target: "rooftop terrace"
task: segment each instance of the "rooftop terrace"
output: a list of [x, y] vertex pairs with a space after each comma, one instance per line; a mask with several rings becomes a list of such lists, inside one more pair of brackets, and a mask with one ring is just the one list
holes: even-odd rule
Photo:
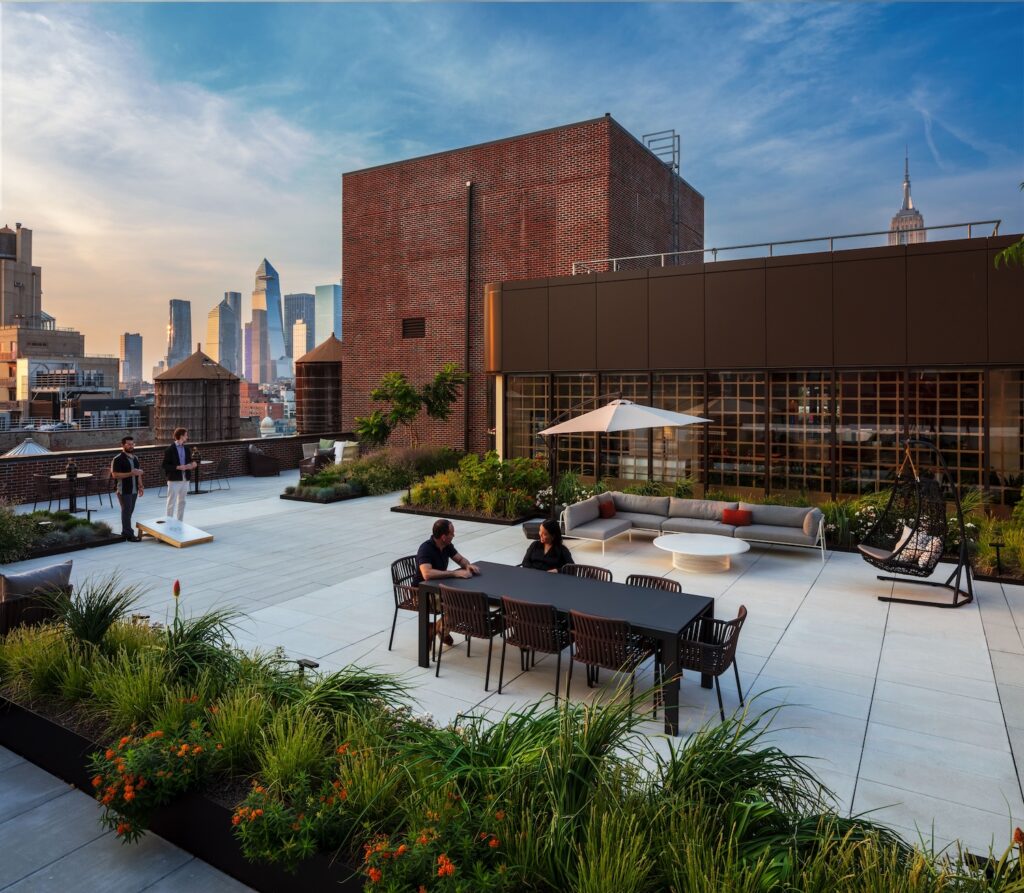
[[[632, 572], [679, 578], [686, 591], [716, 597], [716, 616], [728, 618], [744, 603], [750, 616], [740, 638], [738, 660], [743, 686], [758, 697], [754, 711], [784, 702], [771, 739], [788, 753], [807, 756], [845, 814], [869, 812], [916, 842], [921, 835], [940, 846], [959, 837], [973, 853], [1006, 847], [1014, 825], [1024, 824], [1021, 781], [1024, 762], [1024, 587], [976, 582], [977, 602], [955, 611], [878, 602], [878, 594], [920, 595], [913, 587], [877, 581], [874, 570], [853, 554], [829, 553], [824, 563], [811, 551], [759, 546], [735, 558], [730, 572], [704, 576], [673, 570], [669, 556], [640, 535], [632, 542], [616, 541], [603, 556], [597, 544], [567, 541], [577, 561], [609, 567], [619, 582]], [[171, 585], [180, 578], [183, 607], [195, 612], [231, 605], [247, 614], [237, 633], [241, 646], [282, 647], [291, 658], [315, 658], [326, 671], [354, 662], [404, 674], [420, 709], [444, 724], [469, 711], [500, 713], [541, 698], [553, 688], [553, 658], [539, 659], [537, 669], [522, 675], [516, 657], [507, 662], [505, 692], [483, 692], [484, 649], [479, 642], [468, 659], [462, 646], [445, 653], [440, 679], [417, 665], [415, 615], [401, 611], [393, 651], [386, 650], [394, 606], [389, 571], [392, 560], [412, 553], [429, 534], [430, 518], [390, 513], [397, 496], [371, 497], [326, 506], [280, 500], [277, 495], [298, 473], [287, 472], [277, 479], [234, 478], [231, 489], [188, 498], [186, 520], [216, 536], [212, 544], [179, 550], [149, 540], [74, 553], [74, 581], [118, 571], [126, 582], [143, 584], [150, 591], [138, 609], [158, 620], [171, 610]], [[518, 564], [527, 546], [520, 528], [459, 521], [456, 547], [469, 559]], [[689, 673], [680, 688], [680, 723], [684, 733], [718, 717], [715, 695]], [[150, 491], [140, 502], [136, 520], [163, 513], [163, 500]], [[655, 747], [667, 748], [660, 720], [644, 724]], [[721, 685], [727, 711], [737, 707], [737, 694], [726, 678]], [[61, 559], [38, 559], [3, 568], [15, 572]], [[105, 508], [93, 516], [117, 524], [116, 509]], [[652, 684], [649, 666], [638, 677], [638, 686]], [[595, 697], [580, 683], [572, 696]]]

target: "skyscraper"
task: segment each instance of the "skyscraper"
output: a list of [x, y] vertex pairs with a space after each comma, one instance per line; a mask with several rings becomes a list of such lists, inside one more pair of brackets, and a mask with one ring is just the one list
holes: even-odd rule
[[168, 336], [167, 357], [167, 369], [171, 368], [190, 356], [192, 351], [191, 310], [190, 301], [175, 299], [171, 299], [169, 303], [169, 321], [167, 329]]
[[142, 335], [137, 333], [126, 333], [120, 337], [120, 357], [122, 365], [121, 374], [122, 385], [139, 384], [142, 380]]
[[923, 230], [924, 222], [922, 214], [914, 206], [911, 194], [909, 171], [909, 155], [905, 159], [905, 175], [903, 183], [903, 200], [902, 207], [891, 220], [888, 241], [888, 245], [898, 245], [922, 243], [927, 241], [927, 233]]
[[245, 323], [243, 335], [243, 353], [242, 366], [243, 378], [250, 382], [254, 381], [253, 377], [252, 356], [252, 323]]
[[342, 286], [337, 284], [315, 286], [315, 315], [314, 334], [316, 345], [321, 344], [332, 334], [341, 341], [342, 337]]
[[307, 324], [307, 336], [315, 336], [315, 295], [310, 293], [295, 293], [284, 295], [284, 333], [287, 355], [293, 359], [307, 352], [302, 345], [294, 347], [292, 337], [292, 328], [299, 319]]
[[[254, 290], [252, 294], [254, 356], [258, 352], [260, 359], [260, 383], [270, 383], [287, 376], [290, 366], [285, 348], [280, 285], [278, 273], [265, 257], [256, 272]], [[256, 342], [256, 311], [264, 311], [264, 319], [260, 328], [258, 346]], [[257, 368], [255, 364], [252, 372], [256, 374]]]
[[267, 384], [273, 381], [272, 367], [276, 370], [276, 365], [268, 362], [267, 349], [268, 340], [267, 329], [267, 310], [253, 308], [252, 312], [251, 331], [249, 343], [250, 355], [251, 381], [258, 384]]
[[301, 319], [293, 324], [291, 331], [294, 354], [293, 360], [301, 357], [313, 349], [314, 345], [313, 332], [312, 324], [307, 323]]
[[208, 313], [206, 341], [206, 354], [233, 374], [238, 372], [236, 361], [238, 350], [238, 320], [228, 300], [224, 299]]
[[241, 304], [241, 293], [233, 291], [225, 291], [224, 295], [224, 299], [231, 308], [235, 315], [236, 335], [236, 351], [235, 364], [232, 370], [236, 375], [241, 375], [243, 359], [242, 307]]

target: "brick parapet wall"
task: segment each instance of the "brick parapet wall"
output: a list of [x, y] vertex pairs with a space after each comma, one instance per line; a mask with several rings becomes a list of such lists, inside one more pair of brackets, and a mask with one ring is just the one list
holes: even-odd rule
[[[403, 371], [416, 386], [427, 382], [446, 361], [465, 367], [468, 325], [470, 386], [444, 423], [421, 419], [416, 431], [421, 441], [462, 448], [467, 399], [471, 450], [479, 452], [488, 447], [488, 382], [483, 370], [483, 291], [488, 282], [567, 275], [575, 260], [609, 256], [614, 245], [623, 253], [641, 253], [654, 243], [659, 251], [671, 246], [671, 220], [665, 208], [670, 181], [663, 165], [611, 118], [605, 118], [346, 174], [343, 178], [342, 219], [345, 353], [342, 424], [348, 428], [374, 408], [368, 396], [386, 371]], [[681, 247], [703, 247], [703, 198], [678, 178]], [[469, 313], [466, 304], [467, 180], [473, 182]], [[402, 339], [402, 318], [426, 317], [426, 338]], [[639, 192], [644, 197], [637, 212], [625, 217], [622, 203]], [[407, 437], [398, 431], [394, 441], [401, 444]]]
[[[66, 451], [54, 455], [14, 457], [0, 460], [0, 498], [17, 504], [33, 501], [35, 488], [32, 475], [50, 475], [64, 472], [69, 458], [73, 456], [80, 472], [96, 474], [110, 466], [111, 459], [120, 451], [117, 447], [96, 450]], [[246, 452], [250, 444], [257, 444], [264, 452], [277, 458], [283, 470], [297, 468], [302, 456], [302, 444], [318, 441], [322, 437], [328, 439], [355, 439], [351, 433], [344, 432], [262, 439], [258, 438], [228, 441], [204, 442], [189, 442], [189, 449], [198, 447], [202, 458], [216, 461], [225, 457], [229, 460], [228, 477], [244, 476], [248, 474]], [[137, 446], [135, 451], [145, 473], [144, 482], [148, 488], [158, 488], [164, 480], [161, 464], [166, 444], [149, 446]]]

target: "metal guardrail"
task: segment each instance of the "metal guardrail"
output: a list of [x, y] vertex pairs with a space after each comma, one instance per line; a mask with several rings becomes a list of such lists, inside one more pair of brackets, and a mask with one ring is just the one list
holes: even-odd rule
[[[992, 226], [992, 232], [977, 237], [997, 236], [1001, 219], [929, 226], [905, 230], [886, 230], [767, 242], [641, 255], [597, 259], [585, 261], [573, 261], [571, 274], [608, 272], [608, 264], [611, 272], [617, 272], [624, 262], [637, 262], [638, 266], [666, 266], [666, 260], [670, 259], [711, 254], [713, 261], [717, 261], [720, 252], [767, 248], [767, 257], [773, 257], [775, 247], [828, 242], [828, 251], [833, 252], [836, 241], [895, 234], [902, 234], [967, 228], [967, 238], [975, 238], [974, 227]], [[660, 263], [639, 264], [639, 262], [655, 260]], [[605, 269], [594, 269], [604, 264]]]

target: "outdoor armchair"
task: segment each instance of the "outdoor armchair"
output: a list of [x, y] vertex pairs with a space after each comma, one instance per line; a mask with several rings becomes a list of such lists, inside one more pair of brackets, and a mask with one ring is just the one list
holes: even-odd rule
[[730, 621], [701, 619], [689, 625], [680, 638], [679, 649], [679, 668], [714, 676], [715, 685], [722, 722], [725, 716], [719, 681], [719, 676], [733, 666], [741, 707], [744, 701], [736, 659], [736, 652], [739, 635], [747, 615], [746, 607], [741, 605], [736, 618]]

